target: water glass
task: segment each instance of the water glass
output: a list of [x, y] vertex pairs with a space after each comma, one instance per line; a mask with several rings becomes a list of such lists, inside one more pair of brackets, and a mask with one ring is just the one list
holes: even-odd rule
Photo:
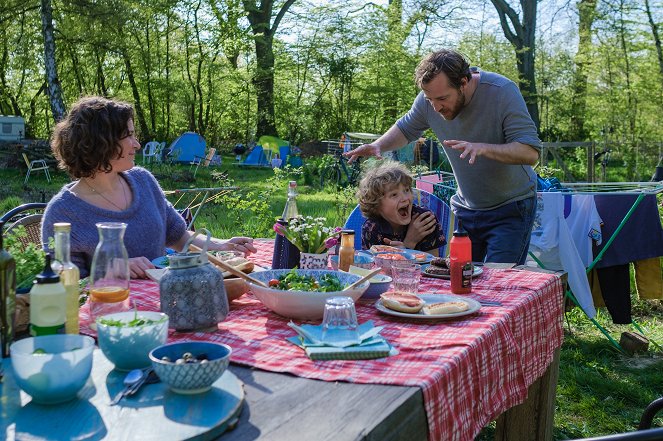
[[418, 286], [421, 275], [421, 268], [419, 264], [407, 262], [394, 262], [391, 269], [394, 289], [396, 291], [416, 294], [418, 290]]
[[326, 300], [322, 325], [322, 340], [326, 343], [331, 343], [336, 346], [339, 345], [343, 346], [360, 343], [358, 331], [358, 322], [354, 302], [352, 298], [345, 296], [337, 296]]

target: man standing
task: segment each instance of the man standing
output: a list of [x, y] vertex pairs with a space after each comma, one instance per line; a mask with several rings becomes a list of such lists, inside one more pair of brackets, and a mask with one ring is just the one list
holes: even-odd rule
[[469, 232], [475, 261], [524, 263], [528, 249], [530, 235], [536, 208], [536, 175], [532, 168], [538, 159], [541, 145], [536, 128], [528, 112], [523, 98], [514, 82], [499, 74], [471, 69], [465, 57], [456, 51], [444, 49], [430, 54], [421, 61], [415, 72], [415, 82], [421, 90], [410, 110], [393, 125], [387, 132], [373, 143], [365, 144], [346, 154], [353, 160], [360, 156], [381, 156], [381, 153], [396, 149], [420, 137], [429, 127], [443, 143], [457, 182], [457, 193], [451, 198], [451, 205], [463, 227]]

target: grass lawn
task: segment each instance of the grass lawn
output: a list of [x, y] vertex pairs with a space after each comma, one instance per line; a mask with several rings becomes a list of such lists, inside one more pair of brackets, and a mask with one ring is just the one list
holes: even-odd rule
[[[650, 352], [634, 357], [626, 357], [613, 350], [608, 341], [576, 308], [567, 314], [565, 320], [565, 341], [562, 347], [556, 407], [554, 435], [555, 440], [571, 439], [633, 431], [637, 426], [642, 412], [648, 403], [663, 395], [663, 352], [650, 343]], [[206, 227], [216, 236], [248, 235], [256, 237], [275, 237], [271, 227], [275, 218], [280, 215], [285, 203], [288, 176], [276, 176], [270, 168], [243, 168], [232, 164], [233, 158], [228, 156], [221, 167], [199, 170], [195, 180], [189, 166], [172, 166], [154, 165], [150, 167], [164, 189], [212, 187], [230, 183], [240, 189], [205, 206], [196, 222], [197, 227]], [[352, 190], [321, 189], [316, 179], [301, 174], [294, 176], [298, 182], [299, 195], [297, 202], [300, 214], [327, 217], [330, 225], [342, 225], [355, 203]], [[28, 187], [23, 187], [24, 170], [1, 169], [0, 176], [3, 184], [0, 190], [0, 214], [23, 202], [47, 201], [68, 179], [63, 172], [53, 172], [54, 180], [49, 186], [43, 174], [38, 173], [30, 178]], [[641, 301], [633, 297], [633, 316], [651, 339], [663, 345], [663, 307], [660, 301]], [[598, 319], [617, 341], [622, 332], [635, 330], [629, 326], [612, 324], [606, 312], [600, 310]], [[486, 427], [478, 439], [483, 440], [492, 439], [493, 425]], [[663, 412], [654, 421], [654, 427], [663, 427]], [[227, 181], [221, 172], [227, 172]]]

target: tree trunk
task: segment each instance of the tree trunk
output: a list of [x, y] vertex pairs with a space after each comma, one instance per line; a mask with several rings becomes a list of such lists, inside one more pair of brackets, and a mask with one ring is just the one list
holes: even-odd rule
[[41, 0], [41, 10], [42, 32], [44, 40], [44, 56], [46, 79], [48, 86], [48, 93], [51, 110], [55, 122], [59, 121], [65, 117], [66, 111], [62, 95], [61, 85], [57, 74], [56, 51], [53, 23], [51, 0]]
[[579, 39], [578, 50], [575, 56], [575, 71], [573, 81], [573, 93], [571, 107], [571, 115], [570, 140], [582, 141], [588, 137], [584, 127], [587, 95], [587, 85], [592, 46], [592, 27], [596, 12], [597, 0], [580, 0], [578, 4], [579, 14]]
[[540, 130], [540, 120], [538, 106], [538, 96], [535, 78], [535, 39], [537, 4], [537, 0], [520, 0], [523, 16], [522, 23], [519, 19], [518, 15], [505, 0], [491, 0], [497, 11], [500, 19], [500, 23], [505, 36], [514, 47], [519, 75], [519, 88], [525, 100], [530, 115], [538, 130]]
[[138, 90], [130, 58], [126, 50], [122, 50], [122, 56], [124, 60], [127, 75], [131, 88], [134, 100], [135, 118], [137, 118], [139, 125], [141, 134], [144, 139], [150, 139], [152, 136], [148, 126], [146, 122], [140, 99], [140, 95]]
[[657, 57], [659, 66], [659, 70], [661, 86], [663, 86], [663, 52], [656, 22], [653, 19], [649, 3], [649, 0], [645, 0], [645, 8], [648, 19], [652, 32], [654, 40], [657, 53]]
[[260, 5], [256, 5], [255, 0], [242, 0], [252, 29], [256, 52], [256, 61], [257, 67], [253, 79], [253, 83], [256, 90], [257, 100], [257, 135], [278, 135], [275, 124], [274, 101], [274, 66], [273, 37], [283, 17], [295, 0], [286, 0], [272, 23], [271, 19], [274, 4], [273, 0], [261, 0]]

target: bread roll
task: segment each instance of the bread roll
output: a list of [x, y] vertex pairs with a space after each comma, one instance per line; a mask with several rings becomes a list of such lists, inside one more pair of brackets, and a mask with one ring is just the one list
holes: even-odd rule
[[465, 302], [461, 301], [451, 301], [447, 302], [441, 302], [429, 304], [425, 304], [422, 308], [423, 315], [432, 315], [447, 314], [458, 313], [463, 312], [469, 309], [469, 304]]
[[396, 311], [410, 313], [417, 313], [421, 310], [425, 303], [421, 298], [413, 294], [401, 292], [394, 292], [381, 293], [382, 304], [388, 308]]

